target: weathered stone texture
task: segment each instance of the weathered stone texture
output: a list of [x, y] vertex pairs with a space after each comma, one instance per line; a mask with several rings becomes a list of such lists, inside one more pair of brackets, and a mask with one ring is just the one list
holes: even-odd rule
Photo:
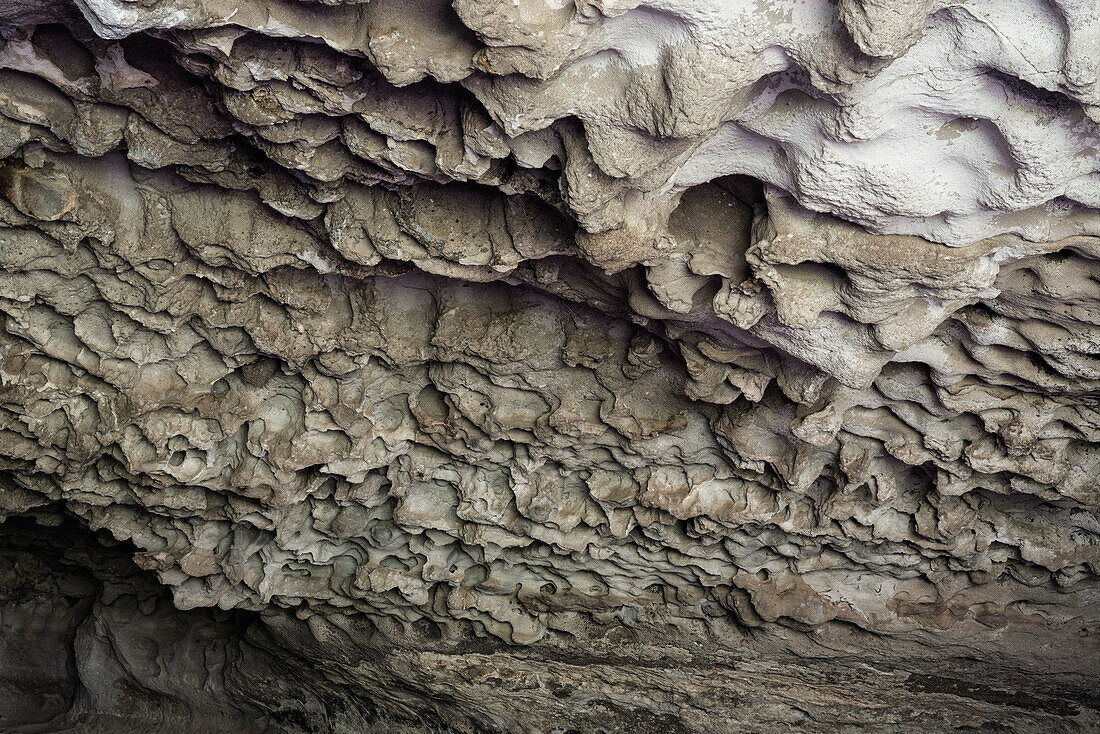
[[1100, 8], [1069, 0], [884, 0], [596, 2], [333, 0], [0, 0], [0, 519], [0, 714], [0, 729], [15, 731], [519, 731], [557, 732], [1100, 731], [1100, 161]]

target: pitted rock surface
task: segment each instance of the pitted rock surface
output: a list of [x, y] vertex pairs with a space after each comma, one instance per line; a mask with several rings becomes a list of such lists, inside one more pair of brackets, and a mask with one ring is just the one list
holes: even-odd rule
[[0, 4], [0, 512], [0, 725], [4, 731], [614, 732], [1100, 732], [1100, 107], [1100, 8], [1068, 0], [610, 1], [382, 0], [13, 0]]

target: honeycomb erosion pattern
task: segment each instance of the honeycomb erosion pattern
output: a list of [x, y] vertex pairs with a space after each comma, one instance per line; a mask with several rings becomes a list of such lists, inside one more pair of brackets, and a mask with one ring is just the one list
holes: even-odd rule
[[1100, 7], [1090, 0], [54, 0], [0, 0], [0, 518], [0, 730], [16, 732], [1098, 732], [1100, 727]]

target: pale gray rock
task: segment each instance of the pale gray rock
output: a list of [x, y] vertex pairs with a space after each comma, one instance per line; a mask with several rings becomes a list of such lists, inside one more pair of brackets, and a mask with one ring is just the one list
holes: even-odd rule
[[1059, 1], [522, 2], [23, 0], [0, 4], [0, 531], [0, 730], [9, 731], [899, 732], [1100, 732], [1100, 205], [1096, 68], [1100, 14], [1090, 3]]

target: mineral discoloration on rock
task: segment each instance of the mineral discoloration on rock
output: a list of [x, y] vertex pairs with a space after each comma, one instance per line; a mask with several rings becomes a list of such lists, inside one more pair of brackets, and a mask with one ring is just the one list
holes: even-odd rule
[[[14, 702], [36, 677], [62, 683], [40, 717], [0, 700], [0, 723], [23, 731], [161, 725], [178, 730], [386, 731], [421, 725], [463, 731], [1080, 731], [1100, 726], [1094, 692], [1100, 600], [1100, 250], [1096, 164], [1095, 11], [1072, 3], [933, 2], [558, 4], [84, 0], [0, 6], [0, 399], [1, 517], [12, 517], [0, 615], [79, 661], [4, 677], [0, 696]], [[64, 532], [32, 530], [25, 517], [123, 542], [106, 548], [89, 536], [65, 551]], [[214, 641], [205, 662], [164, 650]], [[295, 696], [264, 691], [268, 680], [305, 681]]]

